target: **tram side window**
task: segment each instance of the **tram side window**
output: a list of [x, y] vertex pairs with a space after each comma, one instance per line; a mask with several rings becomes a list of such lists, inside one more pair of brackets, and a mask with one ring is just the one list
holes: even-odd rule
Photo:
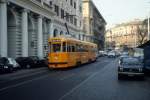
[[79, 52], [79, 45], [76, 45], [76, 52]]
[[61, 52], [61, 44], [54, 44], [52, 45], [53, 47], [53, 52]]
[[66, 52], [66, 43], [64, 41], [63, 46], [63, 52]]
[[71, 46], [67, 46], [67, 52], [71, 52]]
[[49, 46], [48, 52], [51, 52], [51, 43], [50, 41]]
[[72, 52], [75, 52], [75, 46], [72, 46]]
[[84, 52], [84, 48], [81, 44], [80, 49], [79, 51], [81, 52]]

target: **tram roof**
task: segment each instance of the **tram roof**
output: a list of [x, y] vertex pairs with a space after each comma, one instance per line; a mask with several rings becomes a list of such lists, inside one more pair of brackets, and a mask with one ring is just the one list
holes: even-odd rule
[[52, 37], [54, 38], [49, 38], [49, 42], [50, 41], [54, 39], [61, 39], [63, 41], [74, 41], [83, 43], [88, 44], [95, 45], [96, 47], [96, 44], [94, 43], [89, 42], [80, 40], [74, 38], [68, 37]]

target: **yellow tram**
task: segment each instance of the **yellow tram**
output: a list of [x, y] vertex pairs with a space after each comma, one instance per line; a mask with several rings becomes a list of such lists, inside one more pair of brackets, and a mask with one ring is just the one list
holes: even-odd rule
[[55, 38], [50, 38], [48, 42], [49, 42], [49, 47], [48, 60], [48, 64], [49, 68], [66, 68], [73, 67], [90, 62], [95, 61], [96, 59], [97, 45], [93, 43], [82, 41], [75, 39], [71, 38], [59, 37], [53, 37]]

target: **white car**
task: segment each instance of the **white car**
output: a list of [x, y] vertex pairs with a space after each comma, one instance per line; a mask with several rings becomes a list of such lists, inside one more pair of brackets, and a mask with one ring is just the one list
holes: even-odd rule
[[109, 53], [108, 51], [108, 57], [112, 58], [116, 57], [116, 53], [114, 51], [110, 51]]
[[8, 58], [9, 63], [12, 65], [13, 65], [13, 69], [19, 69], [20, 67], [20, 66], [16, 61], [16, 60], [12, 58]]

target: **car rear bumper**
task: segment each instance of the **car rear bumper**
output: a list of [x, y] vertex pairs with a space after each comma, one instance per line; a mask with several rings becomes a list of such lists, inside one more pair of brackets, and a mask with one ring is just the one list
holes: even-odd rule
[[144, 76], [144, 72], [118, 72], [118, 74], [125, 75], [135, 75], [140, 76]]
[[8, 68], [0, 68], [0, 72], [7, 72], [11, 69]]

